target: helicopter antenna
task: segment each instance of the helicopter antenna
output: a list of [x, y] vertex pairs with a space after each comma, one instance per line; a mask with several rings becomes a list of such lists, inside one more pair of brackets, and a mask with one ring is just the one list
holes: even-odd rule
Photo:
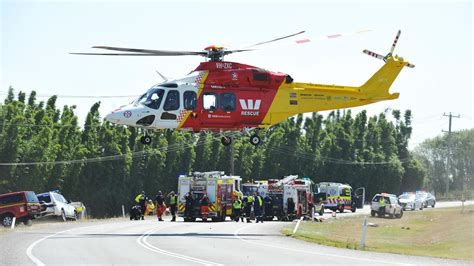
[[169, 79], [163, 75], [157, 70], [156, 71], [156, 72], [166, 83]]

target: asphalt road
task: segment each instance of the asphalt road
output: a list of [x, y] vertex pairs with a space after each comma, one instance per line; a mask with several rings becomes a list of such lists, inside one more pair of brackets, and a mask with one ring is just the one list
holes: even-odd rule
[[[30, 227], [20, 226], [13, 230], [4, 230], [0, 232], [0, 264], [7, 264], [129, 264], [204, 264], [208, 265], [227, 264], [241, 265], [246, 264], [358, 264], [362, 265], [373, 264], [382, 265], [405, 264], [437, 264], [468, 263], [464, 261], [454, 261], [430, 258], [349, 250], [329, 247], [308, 243], [283, 236], [279, 233], [282, 226], [289, 222], [267, 222], [258, 224], [238, 223], [230, 221], [219, 223], [212, 223], [157, 222], [153, 216], [144, 221], [130, 221], [126, 219], [113, 219], [87, 222], [49, 223], [36, 223]], [[459, 207], [460, 203], [439, 203], [438, 207], [455, 205]], [[357, 213], [366, 213], [366, 209]], [[329, 212], [324, 215], [332, 216]], [[349, 213], [342, 215], [354, 215]]]

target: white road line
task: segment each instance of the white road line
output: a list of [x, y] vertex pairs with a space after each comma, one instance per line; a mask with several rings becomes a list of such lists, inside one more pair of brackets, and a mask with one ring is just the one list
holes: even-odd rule
[[211, 265], [222, 265], [217, 263], [200, 259], [198, 258], [188, 256], [164, 250], [152, 245], [151, 244], [147, 242], [147, 239], [151, 234], [159, 231], [166, 228], [173, 227], [171, 226], [167, 227], [165, 227], [158, 229], [154, 229], [147, 232], [142, 235], [138, 238], [137, 239], [137, 243], [141, 246], [151, 251], [161, 254], [173, 257], [191, 262], [198, 263], [196, 264]]
[[39, 266], [44, 266], [45, 264], [35, 256], [33, 254], [33, 248], [38, 244], [43, 241], [47, 239], [55, 236], [61, 234], [74, 230], [81, 229], [90, 228], [88, 227], [100, 226], [98, 225], [91, 225], [93, 226], [89, 226], [74, 228], [62, 231], [49, 235], [37, 240], [28, 246], [26, 253], [29, 259], [35, 264]]
[[317, 252], [312, 251], [308, 251], [297, 249], [280, 246], [257, 242], [244, 239], [238, 235], [241, 230], [248, 228], [252, 225], [248, 225], [237, 229], [234, 233], [234, 237], [242, 241], [253, 244], [286, 250], [310, 254], [328, 256], [336, 257], [341, 258], [358, 260], [377, 263], [391, 264], [398, 265], [409, 265], [411, 264], [398, 263], [394, 262], [377, 260], [352, 256], [337, 255], [333, 254]]

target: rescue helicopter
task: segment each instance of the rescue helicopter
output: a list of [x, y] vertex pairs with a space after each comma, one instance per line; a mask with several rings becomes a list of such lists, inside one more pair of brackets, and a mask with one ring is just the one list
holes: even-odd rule
[[[271, 127], [297, 114], [360, 106], [398, 98], [400, 93], [390, 93], [389, 89], [403, 67], [415, 67], [403, 58], [393, 54], [395, 48], [401, 33], [399, 30], [388, 54], [384, 56], [368, 50], [363, 50], [363, 53], [384, 61], [384, 65], [360, 87], [295, 82], [289, 74], [270, 71], [250, 65], [223, 60], [225, 56], [235, 53], [257, 50], [259, 46], [289, 38], [304, 33], [303, 31], [264, 42], [258, 43], [243, 49], [229, 49], [223, 46], [215, 45], [208, 46], [201, 51], [182, 51], [139, 49], [104, 46], [93, 46], [92, 48], [116, 51], [116, 53], [70, 53], [82, 55], [133, 56], [201, 56], [207, 59], [185, 77], [162, 82], [153, 86], [132, 102], [117, 109], [106, 115], [105, 119], [112, 123], [144, 129], [144, 134], [141, 138], [141, 144], [151, 144], [151, 139], [147, 131], [163, 129], [189, 130], [194, 132], [205, 131], [222, 133], [221, 143], [226, 146], [232, 143], [232, 136], [226, 136], [226, 132], [241, 131], [248, 135], [253, 146], [262, 143], [258, 130]], [[296, 43], [302, 43], [309, 40], [300, 40]]]

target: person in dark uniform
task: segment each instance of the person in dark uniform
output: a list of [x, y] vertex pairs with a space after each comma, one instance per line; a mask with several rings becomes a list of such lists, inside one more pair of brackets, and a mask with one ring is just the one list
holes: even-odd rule
[[148, 200], [148, 198], [145, 193], [143, 190], [135, 199], [136, 202], [138, 199], [139, 206], [140, 204], [141, 212], [141, 220], [144, 220], [144, 213], [146, 209], [146, 204]]
[[267, 194], [265, 198], [264, 199], [264, 209], [265, 217], [267, 217], [271, 220], [273, 220], [273, 199]]
[[194, 199], [194, 198], [191, 192], [188, 192], [185, 196], [185, 218], [191, 218], [192, 216], [192, 210]]
[[293, 200], [294, 199], [290, 197], [289, 199], [288, 197], [287, 204], [287, 215], [288, 219], [292, 219], [294, 216], [295, 208], [295, 204]]

